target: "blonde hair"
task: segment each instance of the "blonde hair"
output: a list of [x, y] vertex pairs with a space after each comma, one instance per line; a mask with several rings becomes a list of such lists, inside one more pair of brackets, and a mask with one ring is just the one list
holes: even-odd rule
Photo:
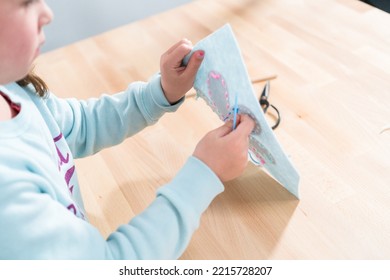
[[25, 77], [17, 82], [20, 86], [24, 87], [30, 84], [33, 86], [38, 96], [39, 95], [41, 97], [45, 97], [48, 91], [48, 87], [46, 83], [38, 76], [32, 71], [30, 71], [30, 73]]

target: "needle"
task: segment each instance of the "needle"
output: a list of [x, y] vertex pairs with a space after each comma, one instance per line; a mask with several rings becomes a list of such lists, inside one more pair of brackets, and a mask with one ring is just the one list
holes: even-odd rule
[[237, 115], [238, 109], [237, 103], [238, 99], [238, 94], [236, 94], [235, 97], [235, 102], [233, 112], [233, 130], [237, 129], [236, 128]]

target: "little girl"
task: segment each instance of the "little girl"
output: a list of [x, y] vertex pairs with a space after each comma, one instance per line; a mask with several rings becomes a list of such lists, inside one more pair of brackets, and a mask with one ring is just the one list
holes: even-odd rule
[[0, 0], [0, 259], [176, 259], [183, 253], [194, 231], [198, 226], [201, 215], [215, 197], [224, 190], [222, 182], [234, 179], [242, 173], [247, 163], [248, 137], [255, 124], [247, 115], [239, 116], [237, 128], [233, 130], [230, 122], [210, 132], [200, 141], [192, 155], [171, 182], [159, 188], [154, 201], [140, 214], [126, 224], [121, 226], [105, 240], [96, 228], [88, 222], [80, 192], [73, 158], [85, 157], [110, 146], [115, 145], [149, 125], [153, 124], [166, 112], [173, 112], [184, 102], [183, 96], [192, 86], [197, 71], [205, 55], [203, 51], [194, 52], [186, 68], [181, 66], [181, 60], [193, 49], [189, 40], [181, 40], [161, 56], [161, 73], [152, 77], [148, 83], [142, 82], [133, 83], [121, 93], [85, 101], [58, 98], [48, 90], [44, 82], [30, 71], [32, 64], [39, 53], [39, 49], [45, 40], [42, 28], [52, 20], [52, 13], [43, 0]]

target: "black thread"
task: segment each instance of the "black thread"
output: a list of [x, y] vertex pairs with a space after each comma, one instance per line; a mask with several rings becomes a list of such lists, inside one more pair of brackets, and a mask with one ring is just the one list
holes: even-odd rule
[[260, 97], [259, 102], [262, 108], [264, 113], [267, 113], [268, 108], [271, 107], [274, 109], [277, 114], [277, 119], [275, 124], [271, 127], [273, 130], [277, 128], [279, 125], [281, 121], [281, 116], [279, 110], [273, 105], [269, 103], [268, 99], [269, 95], [270, 83], [268, 80], [267, 83], [264, 88]]

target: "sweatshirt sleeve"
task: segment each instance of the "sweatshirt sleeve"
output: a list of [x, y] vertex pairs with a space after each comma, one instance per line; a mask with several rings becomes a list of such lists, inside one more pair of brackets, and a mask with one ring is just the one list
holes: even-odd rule
[[224, 189], [223, 185], [213, 172], [204, 164], [194, 157], [191, 157], [172, 181], [158, 190], [156, 199], [144, 212], [134, 218], [129, 224], [119, 227], [117, 231], [110, 235], [107, 241], [112, 255], [115, 259], [127, 258], [144, 259], [177, 259], [183, 253], [189, 242], [194, 231], [198, 228], [201, 215], [207, 208], [213, 199]]
[[75, 158], [84, 157], [95, 153], [103, 149], [120, 143], [128, 137], [135, 134], [144, 128], [157, 122], [160, 117], [166, 112], [175, 112], [182, 103], [184, 99], [172, 106], [167, 101], [161, 87], [161, 78], [160, 74], [156, 74], [151, 78], [149, 82], [135, 82], [129, 85], [125, 91], [112, 95], [103, 95], [99, 98], [92, 98], [82, 101], [73, 98], [63, 99], [57, 98], [51, 94], [46, 102], [47, 106], [51, 112], [66, 139], [69, 146]]
[[0, 183], [4, 183], [0, 189], [0, 203], [2, 207], [0, 214], [0, 225], [2, 229], [0, 233], [0, 258], [15, 259], [176, 259], [181, 255], [187, 246], [193, 233], [197, 229], [202, 214], [216, 196], [223, 191], [223, 186], [215, 174], [204, 164], [194, 157], [190, 157], [174, 179], [169, 183], [159, 189], [156, 197], [149, 207], [126, 224], [121, 226], [105, 240], [100, 234], [97, 229], [84, 220], [77, 218], [62, 205], [50, 197], [50, 193], [45, 193], [41, 191], [45, 183], [41, 177], [34, 174], [15, 174], [15, 170], [2, 170], [9, 176], [0, 178]]

